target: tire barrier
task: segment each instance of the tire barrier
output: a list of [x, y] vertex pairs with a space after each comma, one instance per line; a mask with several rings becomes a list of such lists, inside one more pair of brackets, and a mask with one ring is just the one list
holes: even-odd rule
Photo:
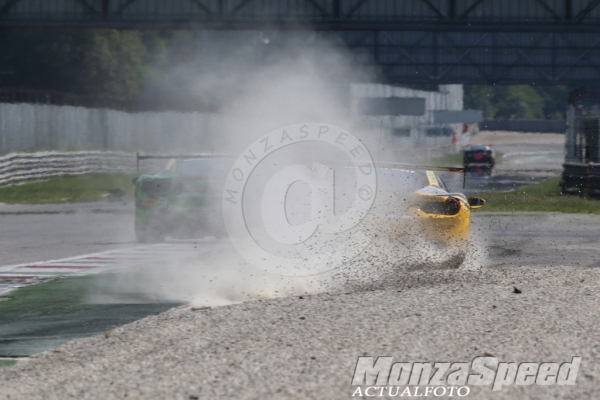
[[590, 163], [586, 164], [582, 163], [564, 163], [563, 166], [562, 180], [560, 184], [562, 192], [566, 194], [573, 194], [588, 193], [592, 195], [600, 195], [600, 164], [596, 163]]
[[26, 153], [14, 153], [0, 157], [0, 187], [15, 184], [45, 179], [67, 175], [78, 175], [92, 173], [112, 173], [121, 172], [136, 173], [136, 155], [122, 152], [80, 151], [78, 152], [48, 152]]

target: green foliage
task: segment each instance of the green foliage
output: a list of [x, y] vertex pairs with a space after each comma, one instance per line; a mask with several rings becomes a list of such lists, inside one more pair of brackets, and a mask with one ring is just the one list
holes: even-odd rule
[[565, 86], [541, 87], [522, 85], [492, 86], [479, 86], [474, 85], [465, 87], [465, 109], [483, 109], [485, 119], [563, 119], [568, 94], [568, 90]]
[[544, 117], [550, 119], [565, 119], [565, 111], [569, 94], [569, 90], [567, 86], [536, 86], [535, 88], [544, 100]]
[[9, 29], [0, 33], [0, 47], [4, 50], [0, 54], [0, 69], [16, 72], [10, 78], [9, 82], [2, 81], [3, 86], [9, 86], [40, 90], [53, 90], [83, 95], [106, 96], [118, 99], [127, 99], [136, 93], [143, 82], [147, 68], [147, 52], [140, 32], [131, 30], [111, 30], [105, 29], [87, 30], [27, 29]]
[[561, 194], [559, 186], [560, 177], [554, 177], [540, 183], [522, 187], [511, 192], [492, 192], [482, 193], [480, 196], [486, 200], [486, 206], [481, 210], [486, 211], [537, 211], [552, 212], [575, 213], [585, 213], [600, 214], [600, 200], [582, 196]]
[[131, 180], [134, 175], [120, 174], [91, 174], [89, 175], [69, 176], [53, 178], [47, 180], [0, 188], [0, 202], [5, 203], [18, 204], [51, 203], [94, 201], [103, 199], [128, 200], [133, 199], [134, 186]]
[[182, 65], [193, 61], [196, 56], [196, 45], [194, 33], [189, 31], [149, 31], [142, 34], [141, 39], [146, 50], [146, 83], [150, 82], [168, 71], [175, 66]]

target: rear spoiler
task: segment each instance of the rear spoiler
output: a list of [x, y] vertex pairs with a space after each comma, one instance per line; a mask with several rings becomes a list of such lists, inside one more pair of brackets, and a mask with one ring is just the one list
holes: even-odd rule
[[445, 172], [463, 173], [463, 190], [466, 185], [466, 168], [462, 167], [450, 167], [430, 166], [418, 165], [414, 164], [394, 163], [383, 163], [379, 162], [376, 166], [395, 168], [399, 168], [413, 170], [424, 170]]
[[466, 168], [462, 167], [452, 167], [430, 166], [418, 165], [414, 164], [396, 163], [385, 163], [387, 162], [381, 163], [382, 162], [378, 163], [377, 162], [377, 166], [386, 167], [394, 167], [406, 169], [421, 170], [425, 170], [447, 172], [453, 172], [464, 173]]
[[[463, 167], [450, 167], [430, 166], [426, 166], [413, 164], [380, 162], [375, 166], [380, 167], [384, 167], [408, 169], [413, 170], [425, 170], [446, 172], [463, 173], [463, 189], [465, 188], [466, 180], [466, 169]], [[140, 160], [155, 159], [199, 159], [222, 158], [230, 158], [233, 156], [229, 154], [208, 153], [204, 154], [176, 155], [141, 155], [138, 151], [136, 154], [136, 169], [139, 173], [139, 164]]]
[[229, 154], [208, 153], [202, 154], [193, 154], [185, 155], [187, 154], [175, 155], [162, 155], [158, 154], [150, 155], [141, 155], [138, 151], [136, 154], [136, 169], [139, 173], [139, 166], [140, 160], [157, 159], [169, 160], [170, 159], [200, 159], [223, 158], [228, 158], [233, 157]]

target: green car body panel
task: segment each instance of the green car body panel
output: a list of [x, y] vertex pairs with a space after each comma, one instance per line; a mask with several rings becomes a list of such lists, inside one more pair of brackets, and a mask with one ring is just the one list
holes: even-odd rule
[[166, 235], [176, 235], [182, 237], [191, 237], [199, 232], [210, 235], [217, 235], [221, 233], [221, 228], [219, 222], [221, 197], [219, 187], [219, 180], [212, 177], [197, 177], [183, 176], [177, 172], [178, 167], [176, 162], [172, 168], [163, 170], [154, 175], [142, 174], [135, 182], [135, 230], [138, 241], [143, 242], [155, 242], [163, 240]]

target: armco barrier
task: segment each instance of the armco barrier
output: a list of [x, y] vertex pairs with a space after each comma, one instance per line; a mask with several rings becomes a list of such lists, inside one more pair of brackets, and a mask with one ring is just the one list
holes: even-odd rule
[[136, 172], [136, 158], [134, 154], [118, 152], [81, 151], [79, 152], [49, 152], [27, 153], [14, 153], [0, 157], [0, 186], [3, 186], [67, 175], [76, 175], [94, 173]]
[[521, 132], [544, 133], [565, 133], [566, 129], [566, 120], [487, 120], [480, 122], [479, 127], [480, 131], [506, 131]]
[[591, 163], [587, 164], [581, 163], [564, 163], [563, 166], [562, 180], [560, 184], [563, 193], [577, 193], [588, 192], [593, 195], [597, 195], [600, 194], [600, 164], [596, 163]]

